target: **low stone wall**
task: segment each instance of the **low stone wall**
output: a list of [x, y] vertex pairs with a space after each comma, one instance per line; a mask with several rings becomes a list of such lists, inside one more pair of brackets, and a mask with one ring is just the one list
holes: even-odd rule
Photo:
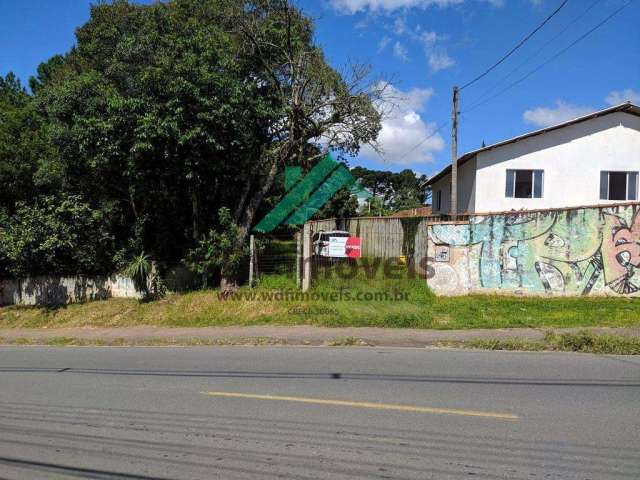
[[465, 222], [429, 224], [428, 229], [427, 254], [429, 261], [428, 285], [437, 294], [449, 295], [475, 293], [507, 293], [527, 295], [589, 295], [640, 296], [640, 203], [557, 210], [509, 212], [474, 216]]
[[[142, 298], [136, 290], [131, 279], [118, 273], [113, 275], [93, 276], [80, 275], [70, 276], [40, 276], [18, 279], [12, 279], [0, 280], [0, 306], [13, 305], [60, 305], [112, 298]], [[162, 278], [169, 292], [181, 292], [196, 289], [200, 285], [198, 277], [181, 265], [163, 267]]]
[[58, 305], [111, 298], [115, 297], [122, 298], [139, 298], [131, 279], [120, 275], [91, 277], [79, 275], [62, 277], [50, 276], [41, 276], [29, 278], [18, 279], [0, 280], [0, 305]]

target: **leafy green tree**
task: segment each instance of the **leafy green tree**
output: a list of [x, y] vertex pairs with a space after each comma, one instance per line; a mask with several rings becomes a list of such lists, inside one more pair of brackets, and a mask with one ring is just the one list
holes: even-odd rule
[[95, 205], [107, 205], [119, 238], [139, 235], [138, 242], [156, 258], [178, 259], [186, 247], [199, 238], [202, 228], [211, 225], [215, 204], [228, 203], [228, 180], [239, 157], [252, 149], [259, 138], [260, 115], [269, 115], [269, 106], [257, 92], [255, 82], [244, 82], [250, 71], [243, 71], [244, 65], [233, 60], [241, 53], [228, 32], [232, 25], [231, 2], [200, 2], [187, 0], [143, 6], [121, 1], [92, 7], [90, 21], [77, 31], [77, 46], [65, 56], [63, 64], [56, 63], [55, 75], [49, 75], [38, 91], [39, 104], [51, 120], [54, 140], [61, 150], [70, 190], [81, 193]]
[[56, 73], [64, 64], [64, 57], [61, 55], [55, 55], [45, 62], [41, 63], [37, 68], [37, 75], [29, 78], [29, 85], [31, 90], [35, 95], [46, 84], [53, 80]]
[[410, 169], [405, 169], [398, 173], [387, 171], [370, 170], [363, 167], [355, 167], [351, 171], [354, 176], [359, 179], [362, 185], [370, 191], [376, 200], [372, 200], [367, 204], [365, 212], [374, 215], [383, 215], [392, 213], [396, 211], [423, 206], [431, 196], [426, 184], [428, 178], [424, 175], [418, 176]]
[[249, 2], [238, 23], [243, 50], [251, 52], [252, 60], [259, 68], [256, 73], [265, 89], [273, 96], [280, 113], [267, 128], [269, 137], [257, 163], [252, 160], [247, 170], [259, 172], [256, 187], [252, 187], [254, 175], [247, 176], [238, 212], [244, 211], [235, 218], [240, 227], [240, 241], [244, 241], [256, 215], [257, 209], [267, 192], [272, 188], [274, 180], [286, 165], [298, 165], [308, 170], [328, 151], [335, 151], [341, 159], [357, 154], [361, 145], [367, 143], [376, 147], [375, 141], [381, 126], [381, 117], [373, 103], [384, 98], [386, 83], [369, 81], [370, 68], [363, 65], [351, 65], [346, 72], [338, 72], [327, 63], [321, 48], [313, 42], [313, 22], [287, 0], [264, 0]]
[[189, 251], [185, 262], [192, 270], [206, 278], [213, 276], [220, 272], [222, 280], [221, 288], [226, 291], [232, 290], [236, 286], [235, 282], [241, 265], [242, 260], [246, 258], [249, 252], [246, 246], [238, 248], [238, 237], [241, 231], [234, 221], [228, 208], [222, 207], [218, 213], [218, 226], [216, 230], [212, 229], [194, 248]]
[[4, 224], [0, 229], [0, 258], [4, 258], [6, 274], [16, 276], [89, 273], [100, 274], [109, 271], [110, 259], [107, 252], [112, 251], [112, 237], [104, 229], [100, 212], [93, 210], [79, 196], [41, 196], [32, 205], [18, 201], [16, 212], [8, 218], [3, 219]]
[[54, 193], [60, 186], [61, 178], [57, 153], [49, 140], [46, 122], [36, 111], [33, 99], [25, 90], [13, 74], [9, 73], [5, 78], [0, 77], [0, 209], [10, 214], [14, 211], [17, 202], [31, 201], [37, 194]]
[[428, 192], [426, 186], [427, 177], [423, 175], [418, 177], [411, 169], [406, 169], [394, 175], [391, 182], [393, 193], [391, 200], [392, 206], [395, 211], [419, 207], [424, 205], [428, 198]]
[[347, 218], [356, 216], [358, 212], [358, 202], [357, 198], [348, 187], [339, 190], [323, 207], [314, 217], [316, 219], [339, 218]]
[[392, 189], [391, 180], [394, 174], [389, 171], [372, 170], [358, 166], [351, 169], [351, 173], [360, 180], [361, 184], [370, 191], [373, 196], [382, 198], [386, 200]]
[[155, 258], [177, 260], [202, 239], [202, 233], [223, 227], [214, 220], [219, 206], [227, 206], [238, 230], [233, 247], [240, 253], [262, 205], [274, 192], [274, 183], [287, 164], [311, 168], [328, 149], [347, 156], [356, 154], [362, 143], [374, 143], [380, 127], [380, 116], [372, 103], [383, 94], [384, 86], [378, 82], [367, 83], [368, 68], [355, 66], [344, 76], [329, 66], [313, 38], [313, 22], [286, 0], [177, 0], [144, 5], [119, 0], [92, 6], [90, 20], [76, 32], [77, 44], [71, 51], [42, 65], [31, 84], [38, 108], [50, 122], [50, 136], [60, 152], [65, 189], [86, 199], [89, 204], [104, 213], [105, 223], [116, 237], [120, 252], [132, 239]]

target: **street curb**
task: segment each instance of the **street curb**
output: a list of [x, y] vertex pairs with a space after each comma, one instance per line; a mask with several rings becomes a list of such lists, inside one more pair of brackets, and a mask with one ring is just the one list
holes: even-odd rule
[[237, 327], [170, 328], [146, 326], [111, 328], [80, 328], [0, 329], [0, 345], [117, 345], [121, 346], [136, 345], [155, 345], [222, 346], [226, 345], [269, 346], [351, 346], [424, 347], [461, 344], [486, 340], [515, 340], [534, 341], [543, 340], [546, 332], [567, 333], [587, 332], [599, 335], [609, 335], [640, 338], [640, 328], [608, 328], [604, 327], [535, 329], [531, 328], [511, 329], [435, 330], [377, 328], [373, 327], [333, 328], [306, 326], [259, 326]]

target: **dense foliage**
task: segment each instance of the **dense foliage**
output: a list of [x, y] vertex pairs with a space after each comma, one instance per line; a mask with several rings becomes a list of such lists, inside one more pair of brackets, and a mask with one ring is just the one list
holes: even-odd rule
[[313, 22], [285, 0], [179, 0], [143, 5], [120, 0], [91, 6], [90, 20], [76, 31], [76, 47], [43, 63], [30, 81], [31, 94], [10, 74], [0, 84], [0, 276], [58, 272], [81, 273], [117, 271], [144, 250], [152, 258], [174, 263], [195, 255], [224, 230], [218, 211], [225, 206], [234, 228], [230, 249], [240, 253], [252, 225], [275, 202], [282, 189], [280, 180], [285, 165], [299, 165], [309, 170], [328, 149], [343, 157], [356, 154], [363, 143], [375, 144], [381, 121], [373, 102], [381, 96], [380, 82], [366, 82], [368, 69], [356, 66], [341, 74], [328, 65], [320, 48], [313, 43]]
[[242, 259], [249, 253], [247, 245], [236, 246], [236, 240], [239, 235], [239, 228], [234, 222], [228, 208], [222, 207], [218, 213], [218, 228], [210, 230], [204, 238], [200, 239], [196, 246], [188, 251], [185, 263], [195, 272], [206, 278], [214, 276], [219, 272], [223, 280], [237, 277]]
[[32, 203], [20, 202], [16, 204], [14, 213], [2, 219], [3, 229], [0, 245], [0, 257], [6, 274], [16, 276], [48, 274], [102, 273], [111, 267], [112, 259], [109, 253], [113, 251], [113, 238], [106, 228], [102, 211], [93, 209], [79, 197], [70, 195], [65, 196], [40, 196]]
[[408, 168], [397, 173], [389, 171], [373, 170], [358, 166], [351, 169], [352, 174], [371, 195], [368, 199], [361, 198], [360, 202], [349, 186], [339, 190], [327, 204], [315, 215], [314, 219], [333, 218], [347, 218], [357, 216], [380, 216], [391, 215], [400, 211], [424, 206], [430, 198], [430, 187], [426, 186], [428, 177], [424, 175], [418, 175]]
[[405, 169], [398, 173], [394, 173], [390, 171], [370, 170], [363, 167], [355, 167], [351, 171], [354, 176], [359, 179], [360, 183], [369, 190], [374, 197], [366, 204], [367, 212], [373, 215], [383, 215], [406, 209], [421, 207], [427, 202], [430, 196], [430, 191], [426, 184], [428, 179], [424, 174], [419, 176], [409, 169]]

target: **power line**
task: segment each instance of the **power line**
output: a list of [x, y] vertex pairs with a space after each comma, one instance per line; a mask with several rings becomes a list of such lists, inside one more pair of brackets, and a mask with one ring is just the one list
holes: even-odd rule
[[634, 0], [630, 0], [610, 14], [604, 19], [574, 41], [520, 78], [484, 101], [477, 103], [465, 111], [465, 114], [485, 104], [501, 95], [512, 88], [518, 85], [527, 79], [547, 65], [565, 53], [574, 46], [579, 43], [605, 24], [632, 3]]
[[422, 145], [427, 141], [433, 137], [438, 133], [444, 128], [449, 125], [450, 121], [446, 121], [437, 126], [437, 128], [417, 144], [412, 147], [408, 150], [396, 161], [398, 162], [402, 160]]
[[559, 32], [545, 43], [523, 62], [513, 69], [496, 83], [477, 98], [475, 101], [471, 102], [472, 107], [469, 108], [471, 109], [475, 108], [475, 103], [481, 103], [485, 98], [489, 94], [504, 83], [509, 78], [536, 57], [540, 55], [544, 49], [554, 42], [560, 37], [572, 26], [578, 22], [588, 14], [596, 5], [603, 0], [595, 0], [579, 15], [572, 20]]
[[476, 82], [485, 76], [502, 63], [508, 58], [531, 38], [536, 33], [542, 28], [567, 4], [569, 0], [563, 0], [561, 4], [537, 27], [525, 37], [505, 55], [499, 60], [481, 74], [476, 77], [459, 88], [459, 90], [462, 90]]
[[[482, 100], [461, 113], [467, 113], [485, 104], [501, 95], [507, 91], [521, 83], [574, 46], [583, 40], [610, 20], [634, 1], [630, 0], [628, 2], [616, 10], [580, 37], [519, 79], [486, 100]], [[418, 148], [428, 140], [433, 137], [443, 129], [450, 124], [450, 120], [442, 123], [432, 132], [420, 142], [405, 152], [399, 159], [400, 161]], [[601, 0], [595, 0], [582, 14], [574, 19], [572, 23], [577, 22]], [[505, 79], [537, 55], [533, 55], [510, 73], [497, 84], [499, 85]], [[543, 48], [556, 39], [572, 24], [570, 23], [560, 34], [555, 36], [552, 40], [543, 46]], [[556, 10], [545, 22], [568, 2], [564, 1]], [[536, 31], [543, 27], [541, 25]], [[491, 70], [488, 70], [483, 76]], [[470, 85], [470, 82], [464, 86]], [[536, 32], [534, 31], [529, 37]], [[475, 81], [482, 77], [478, 77]], [[496, 87], [494, 86], [489, 91]]]

